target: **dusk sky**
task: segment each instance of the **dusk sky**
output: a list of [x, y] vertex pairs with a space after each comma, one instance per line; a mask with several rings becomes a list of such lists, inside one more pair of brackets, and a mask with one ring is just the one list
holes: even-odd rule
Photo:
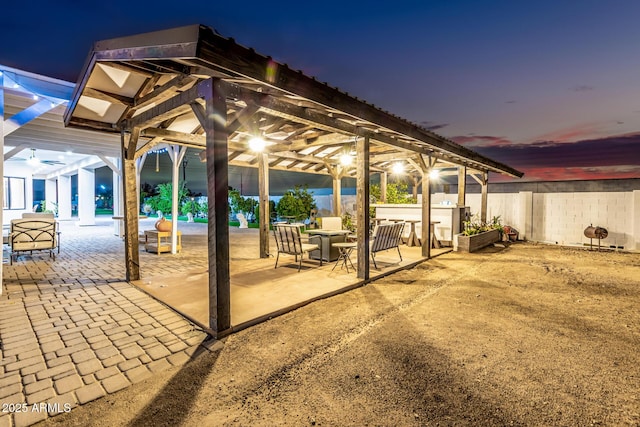
[[640, 178], [640, 1], [615, 1], [412, 1], [374, 2], [325, 1], [321, 2], [262, 1], [224, 2], [141, 2], [116, 0], [105, 2], [61, 1], [12, 2], [3, 6], [4, 16], [1, 32], [0, 64], [75, 82], [94, 41], [197, 23], [213, 27], [221, 34], [273, 58], [464, 145], [525, 172], [525, 180]]

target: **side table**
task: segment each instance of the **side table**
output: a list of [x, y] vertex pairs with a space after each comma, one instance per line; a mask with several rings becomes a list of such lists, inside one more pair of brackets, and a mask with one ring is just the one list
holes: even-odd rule
[[[152, 252], [159, 254], [165, 252], [171, 252], [171, 248], [172, 244], [171, 239], [172, 233], [169, 231], [166, 232], [154, 230], [144, 230], [145, 242], [145, 251]], [[182, 233], [181, 231], [177, 231], [177, 252], [181, 251], [181, 239]]]
[[355, 272], [356, 269], [351, 260], [350, 257], [351, 252], [357, 247], [357, 242], [337, 242], [332, 244], [332, 246], [338, 248], [339, 252], [339, 256], [332, 270], [333, 271], [337, 265], [341, 263], [341, 268], [344, 266], [349, 274], [349, 263]]

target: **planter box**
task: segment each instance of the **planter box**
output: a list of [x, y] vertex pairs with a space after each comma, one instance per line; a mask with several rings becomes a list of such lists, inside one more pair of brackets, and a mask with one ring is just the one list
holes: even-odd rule
[[496, 229], [470, 236], [465, 236], [461, 234], [454, 235], [454, 250], [464, 252], [473, 252], [500, 241], [500, 231]]

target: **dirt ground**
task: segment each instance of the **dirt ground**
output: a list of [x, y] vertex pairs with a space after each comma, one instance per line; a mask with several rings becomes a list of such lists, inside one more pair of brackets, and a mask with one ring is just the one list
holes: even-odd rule
[[450, 253], [351, 292], [320, 301], [228, 337], [219, 351], [203, 352], [184, 368], [166, 371], [146, 381], [53, 418], [42, 424], [73, 426], [179, 426], [369, 425], [373, 426], [522, 425], [533, 426], [640, 425], [640, 254], [601, 252], [518, 243], [504, 249], [490, 248], [475, 254]]

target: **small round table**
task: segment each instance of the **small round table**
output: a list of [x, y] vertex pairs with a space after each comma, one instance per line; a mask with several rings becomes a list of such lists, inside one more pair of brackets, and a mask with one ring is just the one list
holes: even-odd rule
[[345, 266], [348, 274], [349, 272], [349, 263], [355, 272], [356, 269], [351, 260], [350, 255], [353, 249], [357, 247], [357, 242], [337, 242], [332, 244], [332, 246], [338, 248], [339, 252], [339, 256], [332, 270], [333, 271], [336, 267], [342, 260], [341, 268]]

